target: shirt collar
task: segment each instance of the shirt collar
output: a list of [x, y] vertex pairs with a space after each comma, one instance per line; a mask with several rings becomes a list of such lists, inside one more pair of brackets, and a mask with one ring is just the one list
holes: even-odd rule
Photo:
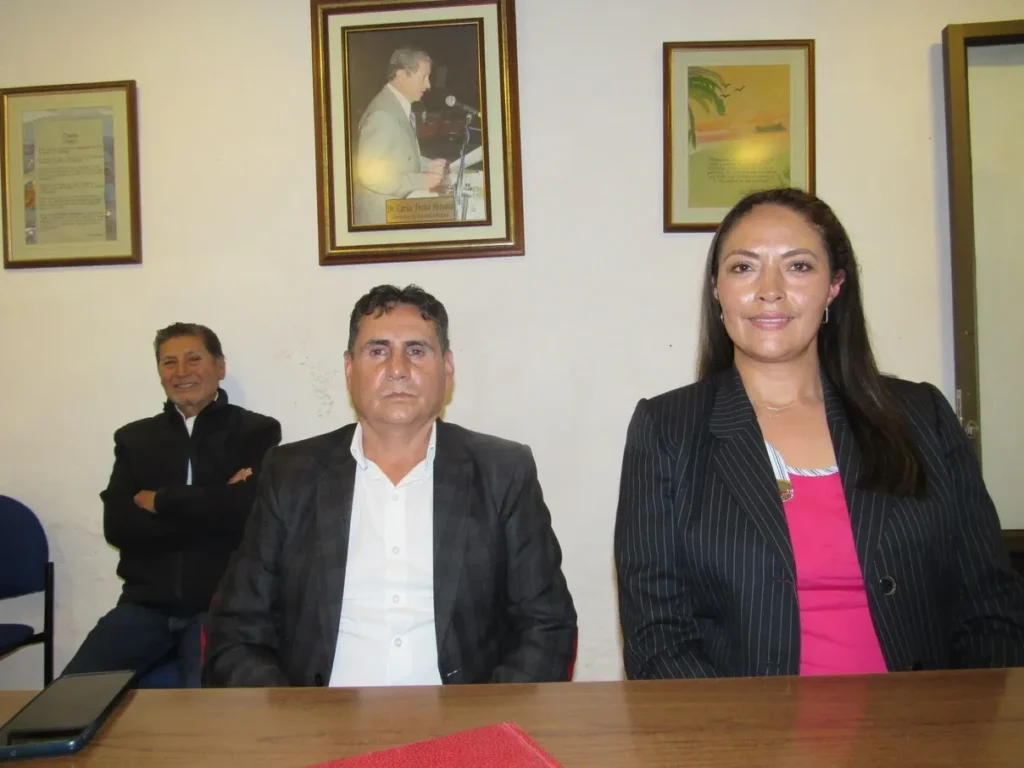
[[[175, 403], [174, 407], [175, 411], [181, 416], [186, 423], [188, 422], [190, 418], [194, 420], [198, 415], [191, 417], [186, 417], [179, 407]], [[208, 408], [216, 402], [219, 398], [220, 391], [218, 391], [213, 399], [206, 407]]]
[[[357, 422], [350, 449], [352, 455], [360, 469], [366, 470], [369, 464], [369, 460], [366, 457], [363, 451], [363, 431], [361, 423]], [[435, 419], [432, 429], [430, 439], [428, 445], [425, 463], [428, 470], [432, 469], [436, 450], [437, 422]]]
[[396, 97], [403, 109], [407, 117], [411, 114], [412, 106], [409, 100], [394, 87], [389, 82], [387, 86]]

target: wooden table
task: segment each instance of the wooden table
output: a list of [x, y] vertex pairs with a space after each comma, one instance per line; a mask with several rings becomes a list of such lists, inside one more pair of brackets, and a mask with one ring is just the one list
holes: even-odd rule
[[[294, 768], [503, 721], [516, 721], [566, 768], [659, 766], [786, 767], [869, 766], [873, 767], [1024, 766], [1024, 669], [808, 679], [782, 678], [727, 680], [343, 690], [319, 689], [150, 690], [131, 693], [125, 705], [80, 755], [30, 765], [126, 767], [147, 766], [230, 766]], [[32, 696], [27, 692], [0, 692], [0, 723]]]

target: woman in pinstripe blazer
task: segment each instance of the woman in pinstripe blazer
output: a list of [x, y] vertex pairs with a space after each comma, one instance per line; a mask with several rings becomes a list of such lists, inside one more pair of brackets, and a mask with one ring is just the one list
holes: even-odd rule
[[[867, 337], [854, 254], [845, 230], [827, 204], [799, 190], [774, 190], [745, 197], [723, 220], [709, 252], [704, 289], [698, 383], [638, 402], [627, 432], [615, 533], [615, 549], [626, 674], [630, 679], [813, 674], [1024, 665], [1024, 587], [1003, 550], [997, 516], [971, 448], [946, 400], [935, 387], [880, 375]], [[830, 481], [839, 492], [814, 495]]]

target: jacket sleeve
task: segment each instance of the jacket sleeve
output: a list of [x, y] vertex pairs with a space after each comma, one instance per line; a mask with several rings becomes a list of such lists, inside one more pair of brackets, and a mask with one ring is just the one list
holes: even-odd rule
[[279, 422], [269, 417], [263, 417], [258, 428], [245, 436], [243, 451], [233, 472], [249, 467], [254, 473], [245, 481], [219, 486], [197, 486], [181, 485], [167, 486], [157, 490], [154, 505], [159, 517], [166, 518], [178, 524], [219, 536], [235, 545], [241, 539], [245, 524], [253, 505], [261, 466], [266, 453], [281, 442], [281, 428]]
[[509, 501], [502, 513], [506, 549], [508, 602], [506, 641], [501, 661], [492, 674], [491, 683], [569, 681], [575, 659], [577, 640], [577, 614], [561, 568], [562, 553], [551, 523], [550, 513], [544, 501], [532, 452], [526, 447], [506, 497]]
[[715, 677], [717, 672], [703, 651], [687, 585], [679, 572], [685, 553], [677, 532], [673, 475], [673, 458], [648, 410], [647, 401], [640, 400], [628, 428], [621, 473], [619, 497], [614, 536], [614, 555], [618, 579], [618, 595], [625, 671], [629, 679], [686, 678]]
[[289, 686], [289, 681], [279, 662], [282, 617], [280, 607], [280, 558], [286, 533], [276, 492], [273, 463], [274, 453], [272, 449], [267, 455], [259, 481], [255, 504], [240, 547], [233, 555], [215, 596], [206, 626], [207, 638], [203, 685], [215, 687], [268, 687]]
[[968, 668], [1007, 667], [1024, 666], [1024, 583], [1013, 568], [1003, 544], [997, 512], [983, 482], [979, 464], [968, 439], [948, 402], [936, 387], [929, 385], [937, 416], [938, 437], [943, 450], [944, 464], [942, 469], [952, 481], [957, 522], [955, 567], [958, 584], [956, 592], [953, 646], [958, 666]]
[[142, 488], [133, 474], [129, 441], [122, 430], [115, 433], [114, 464], [107, 488], [100, 494], [104, 507], [104, 534], [107, 542], [118, 549], [133, 548], [163, 549], [181, 546], [188, 540], [189, 534], [171, 520], [164, 519], [136, 505], [133, 498]]

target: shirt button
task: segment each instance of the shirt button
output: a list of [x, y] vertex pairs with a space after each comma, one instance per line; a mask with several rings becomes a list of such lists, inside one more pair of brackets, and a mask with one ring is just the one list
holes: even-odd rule
[[397, 555], [401, 552], [400, 551], [399, 547], [395, 546], [393, 546], [391, 551], [393, 555]]
[[885, 596], [891, 596], [896, 592], [897, 584], [895, 580], [890, 576], [886, 576], [879, 580], [879, 585]]
[[401, 647], [402, 645], [402, 639], [397, 637], [394, 641], [394, 645], [397, 647]]
[[400, 602], [400, 598], [397, 594], [392, 596], [392, 602], [396, 604]]
[[397, 493], [393, 493], [391, 497], [391, 498], [393, 501], [397, 501], [399, 497], [399, 494]]

